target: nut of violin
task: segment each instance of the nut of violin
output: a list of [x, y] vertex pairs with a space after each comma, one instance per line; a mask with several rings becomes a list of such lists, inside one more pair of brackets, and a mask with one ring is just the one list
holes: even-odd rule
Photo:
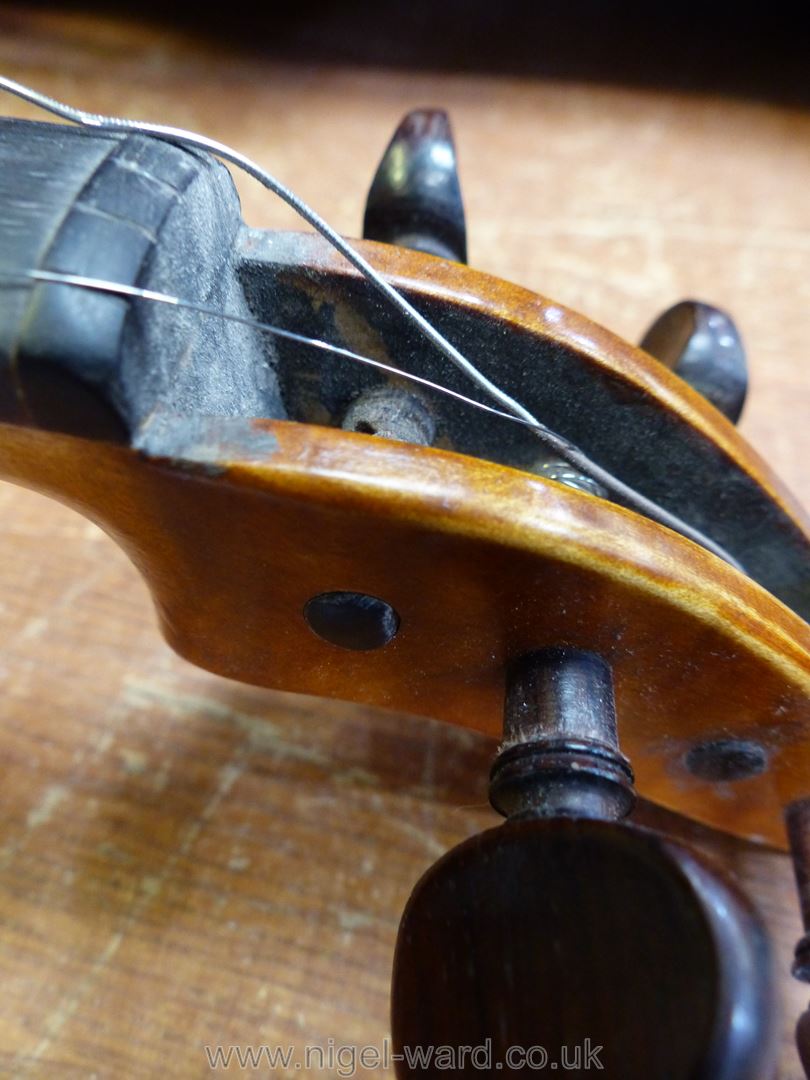
[[748, 381], [746, 357], [739, 330], [729, 315], [717, 308], [697, 301], [687, 300], [673, 306], [660, 315], [648, 329], [641, 341], [641, 347], [672, 370], [706, 398], [734, 424], [739, 420], [745, 400]]
[[368, 194], [362, 237], [417, 250], [462, 263], [467, 261], [466, 223], [457, 168], [455, 148], [448, 116], [443, 110], [419, 109], [408, 113], [397, 129], [381, 161]]

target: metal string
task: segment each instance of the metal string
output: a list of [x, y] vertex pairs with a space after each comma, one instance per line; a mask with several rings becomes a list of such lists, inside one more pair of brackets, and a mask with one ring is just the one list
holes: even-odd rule
[[261, 166], [237, 150], [217, 140], [181, 128], [87, 112], [65, 104], [4, 76], [0, 76], [0, 88], [63, 118], [84, 126], [112, 132], [150, 135], [170, 142], [203, 150], [233, 164], [258, 181], [284, 201], [336, 249], [390, 302], [396, 307], [449, 359], [486, 393], [501, 404], [505, 410], [528, 421], [536, 421], [532, 414], [483, 374], [465, 357], [396, 289], [358, 252], [323, 219], [298, 196]]
[[509, 421], [531, 427], [529, 422], [420, 376], [321, 339], [314, 338], [247, 316], [226, 312], [205, 304], [180, 298], [173, 295], [129, 285], [75, 274], [46, 270], [29, 270], [21, 273], [7, 273], [0, 270], [0, 286], [19, 286], [28, 287], [37, 282], [67, 285], [98, 292], [145, 300], [196, 312], [225, 321], [244, 325], [260, 332], [328, 352], [421, 385], [483, 411]]
[[61, 102], [4, 76], [0, 76], [0, 88], [49, 112], [80, 125], [116, 133], [144, 134], [211, 153], [243, 170], [283, 200], [317, 231], [429, 340], [474, 383], [515, 418], [524, 422], [544, 444], [574, 467], [610, 491], [619, 502], [701, 545], [740, 569], [740, 564], [722, 547], [695, 527], [637, 491], [591, 460], [577, 447], [545, 426], [528, 410], [489, 379], [464, 356], [339, 234], [299, 197], [262, 167], [234, 148], [211, 138], [180, 128], [87, 112]]
[[[199, 302], [136, 286], [80, 275], [47, 270], [29, 270], [18, 273], [0, 272], [0, 286], [19, 286], [30, 287], [38, 282], [75, 287], [92, 291], [138, 299], [196, 312], [212, 318], [247, 326], [259, 332], [295, 342], [304, 346], [330, 353], [420, 385], [484, 412], [534, 430], [537, 422], [525, 420], [418, 375], [320, 339], [314, 338], [247, 316], [227, 312]], [[714, 541], [704, 538], [698, 542], [740, 570], [742, 566], [732, 555]], [[688, 535], [679, 529], [682, 535]]]

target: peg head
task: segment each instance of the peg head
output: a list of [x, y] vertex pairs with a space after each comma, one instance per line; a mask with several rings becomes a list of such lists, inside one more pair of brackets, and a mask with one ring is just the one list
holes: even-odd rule
[[651, 832], [626, 825], [582, 819], [518, 821], [484, 833], [458, 846], [424, 875], [412, 894], [401, 923], [393, 972], [392, 1026], [395, 1052], [407, 1055], [397, 1070], [400, 1080], [434, 1073], [407, 1065], [414, 1048], [483, 1047], [478, 1060], [449, 1071], [456, 1076], [504, 1076], [504, 1070], [531, 1073], [525, 1054], [533, 1047], [543, 1048], [550, 1067], [564, 1068], [592, 1053], [608, 1077], [644, 1080], [654, 1077], [724, 1080], [763, 1080], [772, 1076], [773, 1016], [770, 960], [764, 930], [755, 912], [739, 893], [690, 851]]

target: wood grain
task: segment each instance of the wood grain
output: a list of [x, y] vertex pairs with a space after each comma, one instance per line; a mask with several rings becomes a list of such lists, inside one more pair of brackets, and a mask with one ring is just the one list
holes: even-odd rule
[[[627, 1080], [728, 1075], [736, 1080], [772, 1080], [775, 1066], [768, 1002], [772, 995], [764, 956], [767, 952], [764, 933], [747, 901], [710, 869], [707, 874], [692, 852], [657, 834], [604, 821], [517, 820], [477, 835], [455, 849], [422, 877], [406, 907], [396, 947], [392, 985], [392, 1035], [395, 1046], [480, 1046], [487, 1036], [493, 1064], [482, 1070], [480, 1057], [452, 1074], [465, 1080], [509, 1074], [531, 1076], [510, 1049], [541, 1045], [548, 1055], [544, 1071], [571, 1065], [576, 1047], [598, 1046], [603, 1075]], [[583, 1077], [598, 1070], [583, 1060], [574, 1074]], [[411, 1080], [421, 1074], [403, 1066], [397, 1076]]]
[[[413, 882], [445, 849], [494, 821], [484, 802], [490, 745], [482, 738], [426, 720], [245, 688], [200, 672], [173, 656], [161, 641], [142, 585], [123, 555], [91, 524], [42, 497], [5, 485], [0, 491], [0, 606], [3, 762], [0, 901], [3, 995], [0, 1005], [0, 1070], [9, 1077], [207, 1077], [204, 1044], [382, 1043], [388, 1028], [388, 983], [396, 923]], [[552, 296], [634, 340], [660, 308], [688, 294], [719, 304], [738, 316], [752, 355], [752, 397], [740, 428], [806, 506], [810, 501], [809, 382], [804, 360], [810, 274], [806, 191], [810, 170], [810, 117], [798, 111], [746, 101], [546, 82], [525, 78], [376, 71], [265, 61], [115, 19], [9, 11], [0, 14], [0, 63], [4, 71], [81, 104], [194, 126], [235, 143], [272, 166], [344, 232], [357, 233], [365, 188], [393, 125], [407, 108], [432, 102], [451, 109], [461, 158], [474, 265]], [[807, 995], [785, 973], [799, 922], [786, 858], [678, 822], [676, 832], [715, 852], [735, 871], [763, 911], [777, 941], [786, 1002], [782, 1080], [800, 1077], [790, 1029]], [[255, 225], [291, 227], [295, 222], [260, 192], [243, 185], [246, 216]], [[35, 114], [9, 102], [13, 115]]]
[[[165, 637], [181, 655], [210, 671], [253, 685], [360, 702], [430, 716], [498, 738], [502, 728], [504, 673], [509, 664], [535, 647], [561, 643], [596, 653], [609, 661], [615, 678], [621, 745], [632, 762], [641, 796], [736, 835], [784, 846], [781, 806], [804, 795], [810, 725], [810, 633], [806, 624], [745, 576], [697, 546], [622, 508], [514, 470], [442, 451], [299, 423], [216, 419], [177, 426], [166, 460], [150, 462], [127, 448], [0, 424], [0, 475], [49, 493], [86, 514], [121, 544], [150, 586]], [[303, 615], [308, 600], [326, 591], [344, 589], [384, 598], [398, 613], [401, 629], [387, 647], [367, 652], [342, 649], [312, 633]], [[755, 739], [769, 754], [765, 772], [733, 784], [711, 784], [690, 773], [683, 760], [691, 746], [718, 738]]]

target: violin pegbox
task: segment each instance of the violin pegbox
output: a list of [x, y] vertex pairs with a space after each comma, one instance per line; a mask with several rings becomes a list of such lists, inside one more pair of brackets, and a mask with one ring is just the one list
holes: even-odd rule
[[[628, 821], [637, 793], [714, 827], [784, 846], [782, 809], [793, 804], [793, 845], [801, 874], [808, 828], [794, 825], [810, 764], [810, 540], [802, 510], [734, 428], [746, 394], [745, 354], [732, 319], [704, 302], [680, 303], [658, 318], [637, 349], [551, 300], [468, 269], [465, 218], [450, 122], [439, 110], [418, 110], [397, 128], [370, 189], [355, 265], [315, 234], [263, 232], [245, 227], [228, 171], [192, 140], [103, 125], [98, 132], [8, 119], [0, 128], [0, 475], [57, 497], [96, 520], [129, 552], [151, 589], [164, 634], [178, 653], [214, 672], [257, 685], [364, 702], [440, 718], [501, 739], [490, 779], [491, 802], [507, 822], [449, 853], [417, 884], [401, 924], [393, 978], [393, 1027], [401, 1077], [433, 1074], [407, 1063], [408, 1047], [489, 1045], [492, 1077], [527, 1048], [590, 1047], [610, 1076], [764, 1079], [772, 1074], [775, 1021], [767, 939], [759, 916], [731, 882], [691, 851]], [[405, 304], [389, 306], [364, 266]]]

